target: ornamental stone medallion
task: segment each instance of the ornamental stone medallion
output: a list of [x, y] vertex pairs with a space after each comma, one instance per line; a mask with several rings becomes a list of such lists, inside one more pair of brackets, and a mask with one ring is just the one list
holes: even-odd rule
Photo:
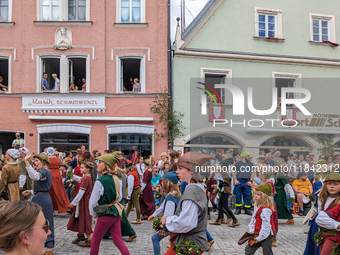
[[55, 46], [54, 44], [55, 49], [64, 50], [71, 49], [72, 47], [72, 33], [70, 29], [65, 27], [61, 27], [57, 29], [55, 33]]

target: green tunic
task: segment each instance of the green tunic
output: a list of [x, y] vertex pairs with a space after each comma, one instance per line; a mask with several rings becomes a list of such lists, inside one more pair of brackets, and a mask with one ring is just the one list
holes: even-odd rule
[[[104, 193], [103, 195], [98, 202], [99, 206], [100, 205], [110, 204], [116, 201], [116, 190], [115, 183], [111, 175], [107, 175], [107, 174], [99, 178], [98, 181], [103, 185], [104, 189]], [[112, 215], [119, 216], [119, 213], [116, 207], [117, 206], [110, 206], [109, 209], [109, 215]], [[101, 217], [103, 216], [98, 216], [98, 218]]]
[[[33, 181], [29, 176], [26, 167], [25, 160], [23, 160], [19, 162], [20, 171], [20, 175], [25, 175], [26, 177], [26, 181], [24, 185], [22, 190], [20, 192], [20, 200], [28, 200], [31, 196], [31, 194], [30, 194], [25, 197], [24, 198], [21, 192], [27, 190], [32, 190], [33, 188]], [[32, 167], [33, 165], [33, 163], [30, 159], [29, 162]]]
[[278, 219], [293, 219], [293, 217], [287, 207], [287, 201], [285, 189], [284, 189], [286, 184], [288, 184], [288, 182], [286, 178], [283, 174], [280, 174], [277, 178], [276, 180], [275, 187], [277, 193], [275, 197], [274, 198], [277, 208]]

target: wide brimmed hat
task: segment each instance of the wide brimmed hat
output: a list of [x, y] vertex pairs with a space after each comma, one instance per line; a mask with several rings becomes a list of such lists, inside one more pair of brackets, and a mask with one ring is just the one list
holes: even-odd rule
[[340, 155], [340, 152], [339, 151], [335, 151], [337, 152], [334, 152], [333, 157], [335, 157], [339, 155]]
[[212, 160], [216, 160], [217, 159], [213, 156], [211, 156], [199, 153], [189, 152], [187, 153], [186, 153], [181, 157], [179, 159], [177, 163], [177, 167], [181, 167], [179, 166], [186, 168], [190, 170], [193, 167], [197, 166], [201, 166], [208, 161]]

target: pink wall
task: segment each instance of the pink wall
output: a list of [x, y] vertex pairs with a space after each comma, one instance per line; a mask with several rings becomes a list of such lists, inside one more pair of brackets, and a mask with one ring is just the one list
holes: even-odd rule
[[[27, 93], [36, 93], [37, 75], [37, 54], [42, 53], [87, 53], [91, 54], [90, 67], [90, 93], [99, 93], [116, 94], [116, 54], [133, 53], [146, 55], [145, 68], [145, 93], [131, 97], [124, 96], [120, 97], [106, 97], [106, 112], [98, 114], [83, 113], [69, 114], [44, 114], [54, 116], [94, 116], [117, 117], [154, 117], [154, 122], [111, 122], [105, 121], [87, 122], [71, 121], [63, 122], [88, 125], [92, 125], [91, 136], [91, 149], [105, 150], [107, 146], [107, 125], [122, 124], [133, 124], [152, 125], [158, 130], [163, 128], [158, 124], [158, 118], [150, 113], [150, 106], [156, 93], [160, 91], [160, 86], [168, 87], [167, 32], [167, 0], [146, 0], [146, 19], [147, 27], [115, 27], [116, 17], [116, 1], [98, 1], [90, 0], [90, 20], [94, 23], [90, 26], [55, 25], [45, 26], [37, 25], [33, 22], [37, 20], [37, 1], [14, 0], [13, 5], [13, 16], [12, 20], [16, 24], [12, 27], [1, 27], [2, 36], [0, 47], [7, 47], [16, 48], [18, 61], [14, 61], [13, 50], [0, 50], [0, 54], [10, 54], [12, 59], [11, 70], [12, 87], [11, 94], [0, 94], [0, 106], [5, 107], [10, 107], [10, 111], [3, 112], [0, 124], [0, 130], [7, 130], [22, 131], [26, 133], [26, 145], [36, 152], [38, 143], [37, 139], [38, 135], [36, 125], [54, 123], [64, 123], [60, 121], [32, 121], [28, 119], [28, 115], [36, 115], [36, 113], [28, 114], [21, 111], [21, 96]], [[34, 51], [35, 59], [31, 60], [31, 48], [54, 45], [54, 34], [56, 29], [63, 26], [68, 27], [72, 32], [72, 45], [95, 47], [95, 54], [96, 60], [92, 60], [92, 50], [76, 48], [64, 51], [52, 49], [38, 49]], [[150, 48], [152, 62], [147, 61], [147, 50], [118, 50], [114, 51], [113, 61], [109, 60], [111, 56], [111, 48], [119, 48], [122, 47], [137, 47]], [[159, 154], [167, 149], [167, 141], [162, 141], [154, 144], [155, 155]], [[32, 137], [27, 135], [33, 133]]]

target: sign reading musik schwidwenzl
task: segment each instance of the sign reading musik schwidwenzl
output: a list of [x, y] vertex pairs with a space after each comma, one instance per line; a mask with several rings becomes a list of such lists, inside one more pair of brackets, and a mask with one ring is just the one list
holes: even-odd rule
[[68, 94], [52, 94], [45, 93], [41, 94], [26, 95], [22, 97], [22, 111], [49, 110], [105, 110], [105, 94], [93, 94], [89, 95], [72, 93]]

